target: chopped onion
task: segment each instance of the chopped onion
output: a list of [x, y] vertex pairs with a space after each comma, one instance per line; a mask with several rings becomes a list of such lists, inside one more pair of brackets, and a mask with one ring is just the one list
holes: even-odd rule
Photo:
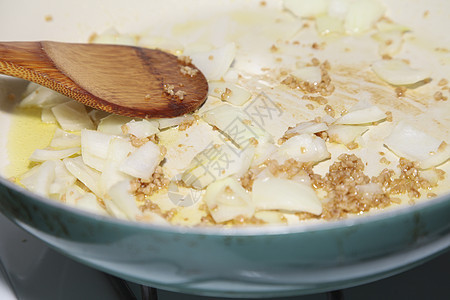
[[351, 108], [349, 112], [336, 120], [334, 124], [354, 125], [367, 124], [380, 121], [386, 119], [386, 113], [384, 112], [376, 106], [370, 104], [366, 104], [361, 101], [359, 104]]
[[217, 180], [233, 175], [240, 177], [248, 170], [255, 152], [255, 148], [251, 145], [241, 150], [236, 148], [232, 145], [228, 144], [224, 144], [220, 145], [214, 145], [202, 151], [195, 156], [186, 170], [182, 175], [182, 179], [184, 183], [197, 189], [203, 189], [211, 183]]
[[23, 92], [22, 97], [24, 98], [31, 94], [31, 93], [35, 91], [40, 87], [42, 87], [42, 86], [38, 84], [33, 82], [29, 82], [27, 86], [26, 87], [25, 91]]
[[106, 198], [104, 198], [103, 201], [105, 205], [106, 209], [107, 212], [114, 217], [118, 218], [119, 219], [128, 219], [127, 215], [111, 200]]
[[73, 100], [54, 91], [45, 87], [33, 84], [32, 87], [34, 90], [30, 93], [20, 102], [19, 107], [39, 107], [41, 108], [46, 107], [50, 107], [67, 102], [72, 102]]
[[62, 196], [62, 200], [66, 205], [76, 206], [76, 204], [77, 200], [88, 192], [79, 186], [75, 184], [70, 185], [72, 186], [68, 186], [63, 197]]
[[64, 164], [61, 160], [56, 160], [55, 163], [55, 177], [49, 188], [49, 194], [52, 195], [60, 195], [64, 194], [68, 187], [72, 186], [75, 183], [76, 179], [67, 169]]
[[389, 31], [382, 31], [375, 33], [372, 37], [379, 42], [379, 53], [381, 56], [386, 55], [394, 56], [400, 51], [403, 43], [403, 31], [397, 30], [391, 30]]
[[326, 123], [320, 123], [313, 121], [306, 121], [308, 122], [303, 122], [298, 124], [294, 127], [287, 130], [285, 134], [287, 134], [287, 135], [296, 133], [298, 134], [302, 134], [306, 133], [311, 134], [320, 132], [325, 131], [329, 128], [328, 127]]
[[101, 198], [102, 194], [98, 184], [100, 180], [100, 173], [94, 169], [86, 165], [83, 161], [82, 157], [78, 156], [73, 158], [65, 158], [63, 161], [68, 171], [80, 181], [87, 187], [95, 194]]
[[272, 155], [277, 151], [278, 147], [273, 144], [274, 143], [268, 142], [259, 142], [256, 146], [255, 153], [252, 161], [251, 164], [252, 167], [256, 167], [265, 162]]
[[187, 114], [178, 117], [170, 118], [152, 119], [152, 122], [158, 122], [160, 131], [161, 130], [166, 129], [172, 127], [177, 126], [183, 123], [193, 121], [195, 120], [194, 116], [190, 115], [191, 114]]
[[236, 53], [236, 47], [234, 43], [229, 43], [219, 48], [204, 52], [192, 53], [185, 53], [190, 56], [194, 65], [199, 68], [204, 75], [208, 80], [220, 80], [229, 68], [235, 57]]
[[41, 162], [51, 160], [57, 160], [72, 156], [73, 155], [80, 151], [80, 147], [76, 147], [74, 148], [70, 148], [59, 150], [40, 149], [36, 149], [32, 154], [29, 159], [31, 161], [37, 162]]
[[304, 184], [296, 182], [291, 180], [272, 177], [268, 177], [264, 179], [256, 179], [253, 184], [252, 193], [252, 198], [257, 210], [279, 210], [293, 212], [308, 212], [319, 216], [322, 212], [322, 206], [314, 190], [310, 187]]
[[357, 185], [356, 188], [358, 192], [358, 193], [362, 194], [364, 198], [369, 198], [373, 196], [373, 195], [382, 194], [383, 194], [383, 191], [380, 184], [376, 183], [367, 183], [369, 184]]
[[94, 129], [94, 126], [92, 122], [87, 113], [84, 105], [78, 102], [74, 101], [69, 101], [55, 106], [51, 109], [56, 119], [62, 128], [62, 129], [72, 131], [76, 131], [84, 129]]
[[107, 215], [107, 213], [104, 209], [99, 203], [96, 196], [92, 193], [86, 193], [76, 200], [75, 208], [76, 207], [86, 211], [102, 215]]
[[260, 127], [252, 125], [251, 117], [245, 113], [242, 109], [227, 104], [223, 104], [205, 112], [201, 117], [209, 124], [216, 127], [237, 145], [241, 148], [244, 148], [248, 146], [252, 139], [259, 142], [262, 141], [270, 141], [272, 138], [270, 134]]
[[127, 133], [133, 135], [138, 138], [144, 138], [149, 137], [155, 134], [159, 133], [158, 124], [154, 124], [157, 122], [152, 122], [147, 120], [143, 120], [139, 121], [132, 120], [125, 125], [127, 127], [128, 131]]
[[280, 163], [284, 163], [288, 159], [292, 158], [298, 161], [303, 162], [318, 162], [330, 158], [330, 154], [328, 151], [324, 140], [312, 134], [302, 134], [293, 137], [289, 139], [283, 144], [279, 147], [278, 151], [273, 154], [271, 158], [276, 160]]
[[222, 100], [234, 105], [241, 106], [245, 104], [251, 97], [251, 93], [243, 88], [234, 84], [226, 82], [218, 81], [210, 81], [209, 84], [209, 95], [216, 97]]
[[88, 166], [97, 170], [101, 172], [103, 171], [106, 163], [106, 160], [103, 158], [99, 157], [92, 153], [87, 151], [83, 151], [82, 154], [83, 162]]
[[59, 128], [56, 128], [54, 135], [50, 143], [50, 146], [54, 148], [69, 148], [80, 147], [81, 145], [81, 136], [79, 135], [70, 133], [63, 130]]
[[345, 18], [344, 25], [346, 32], [350, 34], [362, 33], [371, 29], [378, 20], [384, 15], [385, 9], [379, 1], [375, 0], [360, 0], [351, 3], [349, 7]]
[[344, 125], [331, 125], [327, 132], [329, 136], [331, 142], [341, 143], [342, 144], [347, 145], [349, 144], [368, 130], [367, 126]]
[[415, 69], [411, 67], [405, 62], [399, 59], [393, 59], [389, 60], [381, 60], [376, 62], [372, 64], [372, 69], [375, 73], [379, 77], [386, 82], [393, 85], [412, 85], [425, 80], [430, 77], [430, 72], [423, 70]]
[[420, 177], [426, 180], [432, 185], [437, 185], [437, 184], [440, 179], [439, 173], [435, 171], [437, 170], [433, 168], [432, 169], [422, 170], [420, 172]]
[[394, 128], [390, 135], [384, 140], [386, 146], [397, 155], [412, 161], [418, 161], [420, 168], [427, 169], [442, 164], [450, 158], [450, 148], [446, 143], [435, 138], [422, 131], [419, 130], [405, 122], [399, 122]]
[[135, 220], [137, 215], [141, 215], [141, 212], [137, 206], [136, 200], [134, 196], [130, 193], [131, 189], [130, 182], [128, 179], [123, 181], [119, 182], [114, 185], [109, 189], [108, 193], [111, 199], [117, 206], [120, 210], [124, 212], [127, 217], [131, 220]]
[[116, 135], [120, 135], [124, 134], [122, 130], [122, 126], [129, 122], [133, 120], [133, 118], [128, 117], [124, 116], [116, 115], [111, 114], [101, 119], [96, 130], [104, 133]]
[[83, 160], [87, 165], [100, 171], [102, 171], [104, 167], [105, 160], [108, 154], [108, 150], [110, 142], [113, 138], [117, 137], [116, 135], [103, 133], [98, 131], [85, 129], [81, 131], [81, 153]]
[[99, 110], [93, 109], [88, 112], [88, 115], [95, 125], [96, 126], [98, 126], [101, 120], [109, 116], [114, 116], [109, 113]]
[[330, 0], [328, 7], [328, 16], [343, 20], [347, 14], [350, 5], [353, 0]]
[[303, 67], [292, 72], [291, 75], [297, 78], [301, 81], [305, 81], [311, 84], [317, 84], [321, 82], [322, 78], [322, 74], [320, 68], [316, 66], [306, 66], [308, 67]]
[[204, 199], [214, 220], [218, 223], [220, 223], [231, 220], [237, 217], [246, 217], [248, 218], [252, 216], [254, 212], [254, 207], [250, 196], [235, 178], [227, 177], [227, 178], [213, 182], [207, 187]]
[[429, 157], [428, 158], [424, 160], [419, 162], [419, 167], [422, 169], [428, 169], [441, 164], [449, 160], [450, 158], [450, 147], [447, 143], [443, 142], [442, 141], [436, 152], [431, 152]]
[[299, 17], [312, 17], [326, 13], [328, 8], [328, 0], [313, 0], [315, 1], [307, 0], [283, 0], [283, 7], [290, 11], [295, 15]]
[[155, 169], [159, 164], [163, 158], [159, 146], [152, 142], [148, 140], [145, 144], [138, 148], [125, 159], [120, 165], [119, 170], [129, 175], [137, 178], [141, 178], [147, 181], [151, 177]]
[[100, 186], [103, 193], [106, 193], [112, 186], [118, 182], [125, 180], [131, 180], [132, 178], [130, 175], [126, 174], [119, 169], [122, 163], [131, 153], [135, 151], [135, 147], [133, 147], [128, 139], [116, 137], [111, 140], [109, 144], [108, 153], [106, 158], [104, 162], [104, 167], [100, 179]]
[[392, 22], [393, 21], [389, 20], [385, 19], [387, 20], [380, 20], [376, 25], [377, 29], [381, 32], [396, 31], [405, 32], [410, 31], [410, 28], [404, 25]]
[[254, 213], [255, 218], [256, 218], [263, 221], [268, 224], [286, 224], [286, 219], [284, 218], [284, 214], [277, 211], [258, 211]]
[[55, 172], [56, 162], [51, 160], [46, 161], [40, 165], [33, 168], [23, 175], [21, 179], [21, 183], [24, 187], [33, 192], [44, 197], [48, 197], [51, 183], [54, 181], [55, 176]]
[[42, 108], [41, 116], [41, 120], [43, 123], [52, 124], [56, 124], [57, 122], [55, 117], [53, 113], [52, 112], [50, 107], [46, 107]]
[[320, 16], [316, 18], [316, 28], [319, 34], [322, 35], [338, 34], [342, 34], [345, 32], [344, 29], [343, 20], [339, 19], [340, 18], [333, 17], [326, 15], [322, 16]]

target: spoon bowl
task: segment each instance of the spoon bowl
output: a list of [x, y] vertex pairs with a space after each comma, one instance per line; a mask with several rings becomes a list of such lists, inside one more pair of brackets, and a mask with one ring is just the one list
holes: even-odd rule
[[39, 42], [6, 42], [0, 43], [0, 73], [29, 80], [49, 88], [93, 108], [116, 114], [132, 117], [149, 118], [175, 117], [195, 110], [206, 100], [208, 89], [208, 83], [203, 74], [185, 57], [178, 57], [160, 50], [120, 45], [65, 43], [48, 41]]

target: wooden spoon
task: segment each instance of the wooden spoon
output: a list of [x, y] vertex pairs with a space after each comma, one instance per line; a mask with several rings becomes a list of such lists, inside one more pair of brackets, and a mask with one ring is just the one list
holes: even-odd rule
[[162, 51], [129, 46], [96, 44], [80, 44], [43, 41], [39, 42], [8, 42], [0, 43], [0, 73], [29, 80], [49, 88], [76, 100], [88, 106], [111, 113], [133, 117], [148, 118], [173, 117], [194, 111], [206, 100], [208, 89], [207, 81], [202, 73], [186, 59], [180, 59], [176, 56]]

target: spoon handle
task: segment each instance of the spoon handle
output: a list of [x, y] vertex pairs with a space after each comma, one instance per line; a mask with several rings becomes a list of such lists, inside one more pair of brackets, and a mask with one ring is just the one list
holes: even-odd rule
[[127, 116], [145, 118], [175, 117], [192, 111], [199, 107], [206, 99], [208, 90], [207, 80], [195, 66], [161, 50], [119, 45], [65, 43], [49, 41], [39, 41], [37, 42], [0, 42], [0, 73], [32, 81], [51, 89], [93, 108]]
[[76, 94], [80, 92], [78, 85], [60, 71], [48, 55], [44, 47], [44, 42], [2, 42], [0, 45], [0, 73], [7, 75], [16, 77], [35, 82], [73, 98]]

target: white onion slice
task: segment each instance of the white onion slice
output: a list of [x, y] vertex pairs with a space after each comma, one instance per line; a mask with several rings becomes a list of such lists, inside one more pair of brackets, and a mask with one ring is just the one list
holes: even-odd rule
[[321, 35], [339, 34], [343, 34], [345, 32], [344, 29], [343, 20], [339, 19], [340, 18], [332, 17], [327, 15], [323, 15], [316, 18], [316, 26], [317, 32]]
[[397, 30], [392, 30], [390, 31], [382, 31], [375, 33], [372, 37], [379, 42], [379, 53], [381, 56], [386, 55], [394, 56], [400, 52], [403, 42], [403, 31]]
[[324, 140], [314, 135], [310, 134], [302, 134], [293, 137], [289, 139], [283, 144], [279, 147], [278, 151], [273, 154], [271, 158], [276, 160], [280, 163], [284, 163], [288, 159], [292, 158], [298, 161], [303, 162], [318, 162], [329, 158], [330, 154], [328, 151]]
[[227, 178], [213, 182], [207, 188], [204, 196], [204, 200], [206, 203], [212, 216], [217, 223], [220, 223], [231, 220], [239, 216], [247, 217], [251, 217], [255, 210], [250, 196], [235, 178], [228, 177]]
[[315, 1], [308, 0], [283, 0], [283, 7], [290, 11], [295, 15], [299, 17], [313, 17], [322, 14], [326, 14], [328, 7], [328, 0], [313, 0]]
[[72, 184], [66, 188], [66, 190], [61, 200], [62, 201], [66, 204], [72, 206], [76, 206], [76, 204], [77, 200], [88, 192], [79, 186], [75, 184]]
[[286, 224], [287, 221], [283, 213], [276, 211], [258, 211], [254, 213], [254, 216], [258, 219], [263, 221], [268, 224]]
[[419, 130], [405, 122], [399, 122], [394, 128], [390, 135], [384, 140], [385, 145], [398, 156], [403, 157], [409, 160], [418, 162], [421, 168], [426, 169], [442, 164], [450, 158], [450, 148], [446, 143], [435, 138], [422, 131]]
[[351, 34], [362, 33], [371, 29], [378, 20], [384, 15], [385, 9], [379, 1], [375, 0], [360, 0], [352, 3], [350, 5], [344, 21], [344, 26], [347, 33]]
[[94, 126], [92, 122], [87, 113], [84, 105], [78, 102], [74, 101], [69, 101], [55, 106], [51, 109], [56, 119], [62, 128], [62, 129], [72, 131], [76, 131], [84, 129], [94, 129]]
[[57, 122], [55, 117], [50, 107], [46, 107], [42, 108], [41, 116], [41, 120], [43, 123], [52, 124], [56, 124]]
[[59, 128], [56, 128], [54, 135], [50, 143], [50, 146], [54, 148], [67, 148], [80, 147], [81, 145], [81, 136], [79, 135], [67, 132]]
[[136, 216], [141, 215], [141, 212], [138, 207], [134, 196], [130, 192], [131, 188], [129, 180], [125, 180], [117, 183], [109, 189], [108, 193], [111, 199], [117, 206], [120, 210], [124, 212], [127, 217], [131, 220], [136, 220]]
[[319, 67], [315, 66], [306, 66], [308, 67], [304, 67], [297, 69], [290, 74], [295, 77], [301, 81], [305, 81], [311, 84], [317, 84], [321, 82], [322, 78], [322, 73]]
[[23, 175], [20, 182], [24, 187], [33, 192], [44, 197], [48, 197], [51, 183], [54, 181], [55, 176], [55, 172], [56, 162], [49, 160], [51, 161], [46, 161], [40, 165], [33, 168]]
[[106, 159], [104, 158], [99, 157], [92, 153], [87, 151], [83, 151], [82, 154], [83, 162], [88, 166], [101, 172], [103, 171], [106, 163]]
[[368, 130], [367, 126], [342, 125], [341, 125], [331, 125], [327, 132], [330, 138], [330, 141], [347, 145], [349, 144]]
[[108, 215], [104, 208], [100, 206], [96, 196], [92, 193], [86, 193], [76, 200], [75, 207], [90, 212], [101, 215]]
[[124, 219], [124, 220], [128, 219], [127, 215], [111, 200], [106, 198], [103, 198], [103, 201], [105, 205], [106, 209], [107, 212], [114, 217], [120, 219]]
[[229, 68], [235, 57], [236, 53], [236, 47], [234, 43], [230, 43], [218, 48], [204, 52], [190, 53], [186, 53], [186, 55], [190, 56], [194, 65], [201, 71], [208, 80], [220, 80]]
[[450, 159], [450, 147], [447, 143], [443, 142], [442, 142], [438, 148], [438, 150], [431, 155], [426, 159], [422, 161], [419, 162], [419, 167], [422, 169], [428, 169], [433, 167], [438, 166], [447, 161]]
[[367, 124], [380, 121], [386, 119], [386, 113], [384, 112], [376, 106], [368, 104], [362, 104], [352, 107], [350, 111], [346, 114], [337, 119], [334, 124], [354, 125]]
[[106, 193], [112, 186], [118, 182], [125, 180], [130, 180], [133, 178], [131, 176], [119, 170], [119, 168], [122, 163], [135, 149], [131, 144], [129, 140], [117, 137], [112, 139], [109, 144], [108, 154], [104, 162], [103, 170], [101, 174], [100, 181], [100, 186], [103, 193]]
[[178, 117], [170, 118], [152, 119], [152, 122], [158, 122], [160, 131], [161, 130], [166, 129], [172, 127], [177, 126], [183, 123], [188, 122], [194, 121], [195, 119], [193, 115], [187, 114], [188, 115], [183, 115]]
[[311, 134], [320, 132], [325, 131], [329, 128], [328, 127], [326, 123], [320, 123], [313, 121], [308, 121], [306, 122], [298, 123], [295, 127], [288, 129], [285, 134], [292, 134], [296, 133], [298, 134], [302, 134], [306, 133]]
[[254, 156], [252, 161], [251, 164], [252, 167], [256, 167], [263, 163], [273, 155], [278, 149], [279, 148], [272, 143], [270, 142], [259, 142], [257, 146], [256, 147]]
[[32, 87], [33, 91], [26, 96], [19, 104], [20, 107], [50, 107], [67, 102], [72, 102], [73, 100], [54, 91], [45, 87], [33, 84]]
[[31, 93], [35, 91], [40, 87], [42, 87], [42, 86], [38, 84], [33, 82], [29, 82], [26, 87], [25, 91], [23, 92], [22, 97], [24, 98], [31, 94]]
[[75, 183], [76, 179], [67, 169], [64, 164], [61, 160], [56, 160], [55, 163], [55, 177], [49, 188], [49, 194], [52, 195], [61, 195], [66, 191], [68, 187], [72, 186]]
[[328, 15], [335, 18], [343, 20], [347, 14], [350, 5], [353, 0], [330, 0], [328, 7]]
[[114, 138], [119, 137], [112, 134], [108, 134], [93, 130], [81, 130], [81, 138], [82, 152], [86, 151], [96, 155], [97, 156], [102, 158], [106, 158], [108, 151], [110, 141]]
[[133, 120], [125, 124], [128, 130], [128, 134], [131, 134], [138, 138], [144, 138], [149, 137], [155, 134], [159, 133], [158, 124], [158, 123], [145, 120], [137, 121]]
[[384, 192], [383, 191], [380, 184], [376, 183], [367, 183], [369, 184], [357, 185], [356, 187], [357, 191], [365, 197], [371, 197], [374, 195], [381, 194]]
[[101, 119], [98, 125], [97, 130], [98, 131], [109, 134], [118, 135], [123, 135], [122, 126], [125, 124], [133, 120], [132, 118], [124, 116], [115, 115], [111, 114]]
[[227, 104], [223, 104], [205, 112], [201, 117], [209, 124], [216, 127], [237, 145], [241, 148], [246, 148], [249, 144], [251, 138], [259, 142], [270, 141], [272, 140], [272, 136], [259, 126], [254, 126], [250, 120], [252, 118], [241, 109]]
[[116, 135], [108, 134], [102, 132], [91, 130], [86, 129], [81, 131], [81, 153], [83, 160], [87, 165], [100, 171], [102, 171], [104, 167], [104, 161], [108, 154], [108, 150], [111, 139], [118, 137]]
[[437, 185], [440, 178], [439, 174], [435, 171], [437, 170], [433, 168], [433, 169], [420, 170], [420, 177], [426, 180], [432, 185]]
[[78, 157], [64, 159], [63, 161], [68, 171], [80, 181], [87, 187], [95, 194], [100, 197], [102, 196], [101, 191], [98, 184], [100, 180], [100, 173], [94, 169], [86, 165], [83, 161], [82, 157], [78, 156]]
[[148, 140], [145, 144], [138, 148], [125, 159], [120, 165], [119, 170], [129, 175], [137, 178], [141, 178], [147, 180], [151, 177], [155, 169], [161, 161], [163, 159], [159, 146], [152, 142]]
[[375, 73], [379, 77], [386, 82], [393, 85], [412, 85], [425, 80], [430, 77], [430, 72], [425, 70], [415, 69], [411, 67], [405, 62], [399, 59], [393, 59], [389, 60], [381, 60], [376, 62], [372, 64], [372, 69]]
[[308, 212], [319, 216], [322, 212], [322, 206], [314, 190], [310, 187], [304, 184], [296, 182], [291, 180], [271, 177], [269, 177], [262, 180], [256, 179], [253, 184], [252, 193], [252, 198], [257, 210], [279, 210], [293, 212]]
[[245, 89], [237, 85], [231, 83], [219, 81], [210, 81], [209, 84], [209, 95], [216, 97], [222, 100], [234, 105], [241, 106], [245, 104], [251, 97], [251, 93]]
[[98, 126], [101, 120], [109, 116], [114, 116], [104, 111], [93, 109], [88, 112], [88, 115], [92, 121], [95, 125], [96, 126]]
[[221, 145], [214, 145], [202, 151], [195, 156], [186, 170], [182, 175], [182, 180], [187, 185], [197, 189], [202, 189], [206, 187], [211, 183], [217, 180], [233, 175], [240, 178], [248, 169], [254, 156], [255, 148], [251, 145], [242, 150], [236, 148], [232, 145], [228, 144], [223, 144]]
[[77, 147], [73, 148], [69, 148], [60, 150], [40, 149], [36, 149], [32, 154], [29, 159], [31, 161], [37, 162], [41, 162], [51, 160], [57, 160], [72, 156], [73, 155], [80, 151], [80, 147]]

